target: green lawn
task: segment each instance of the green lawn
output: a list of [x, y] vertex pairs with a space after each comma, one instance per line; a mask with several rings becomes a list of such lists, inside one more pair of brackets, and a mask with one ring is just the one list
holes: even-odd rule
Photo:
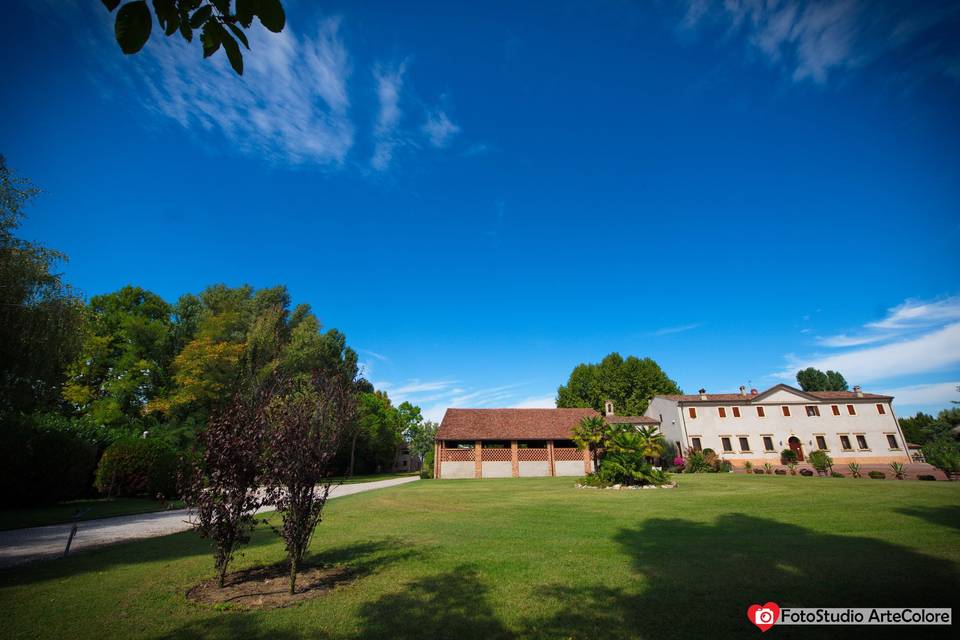
[[[184, 591], [213, 572], [206, 544], [190, 533], [82, 553], [68, 559], [0, 571], [0, 594], [5, 638], [457, 638], [696, 638], [761, 637], [745, 618], [747, 605], [771, 600], [783, 605], [816, 607], [901, 606], [955, 606], [960, 585], [960, 484], [736, 475], [679, 476], [679, 489], [618, 492], [574, 489], [572, 479], [424, 481], [331, 501], [313, 542], [314, 561], [351, 563], [363, 573], [356, 582], [312, 601], [273, 611], [217, 611], [185, 601]], [[874, 637], [879, 629], [779, 627], [769, 632], [771, 638]], [[260, 530], [237, 567], [276, 562], [283, 548], [269, 530]], [[908, 630], [903, 637], [948, 636], [942, 629]]]
[[[158, 511], [166, 509], [168, 504], [147, 498], [104, 498], [100, 499], [69, 501], [47, 506], [28, 508], [0, 510], [0, 530], [5, 530], [72, 522], [77, 511], [83, 512], [79, 520], [85, 520]], [[182, 508], [183, 504], [179, 500], [169, 504], [170, 508]]]

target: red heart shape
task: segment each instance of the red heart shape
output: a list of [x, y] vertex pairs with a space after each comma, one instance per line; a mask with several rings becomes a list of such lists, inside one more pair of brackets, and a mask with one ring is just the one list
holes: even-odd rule
[[764, 605], [754, 604], [747, 609], [747, 616], [751, 623], [755, 624], [763, 633], [773, 626], [780, 619], [780, 608], [775, 602], [768, 602]]

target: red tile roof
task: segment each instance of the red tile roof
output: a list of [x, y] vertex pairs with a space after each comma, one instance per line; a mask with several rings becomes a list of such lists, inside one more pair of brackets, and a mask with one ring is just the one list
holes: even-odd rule
[[705, 398], [698, 394], [674, 395], [662, 395], [656, 396], [679, 402], [709, 402], [734, 403], [749, 403], [755, 399], [760, 397], [779, 387], [796, 393], [801, 396], [805, 395], [822, 400], [855, 400], [859, 399], [882, 400], [893, 400], [891, 396], [866, 393], [859, 395], [853, 391], [813, 391], [807, 392], [782, 384], [773, 387], [757, 394], [749, 393], [744, 394], [738, 393], [715, 393], [705, 394]]
[[[573, 428], [585, 417], [600, 415], [592, 408], [532, 409], [466, 409], [452, 408], [447, 410], [435, 438], [442, 440], [562, 440], [571, 438]], [[643, 416], [610, 416], [607, 422], [633, 424], [660, 424], [657, 420]]]

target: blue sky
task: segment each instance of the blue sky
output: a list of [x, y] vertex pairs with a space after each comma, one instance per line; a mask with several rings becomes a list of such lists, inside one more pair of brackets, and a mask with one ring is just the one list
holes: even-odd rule
[[88, 296], [136, 283], [170, 299], [215, 282], [288, 285], [296, 302], [310, 302], [327, 327], [339, 327], [362, 355], [367, 375], [396, 399], [416, 401], [436, 420], [446, 406], [547, 406], [574, 365], [614, 352], [654, 357], [685, 390], [721, 391], [788, 381], [799, 366], [835, 367], [870, 391], [894, 391], [900, 414], [947, 406], [960, 379], [960, 5], [954, 3], [804, 3], [704, 2], [428, 3], [286, 2], [289, 26], [280, 36], [253, 28], [244, 78], [235, 77], [221, 54], [202, 62], [199, 47], [155, 35], [139, 55], [125, 58], [112, 40], [111, 18], [97, 1], [16, 2], [0, 27], [0, 50], [7, 63], [0, 91], [0, 153], [46, 192], [31, 208], [23, 235], [67, 252], [66, 277]]

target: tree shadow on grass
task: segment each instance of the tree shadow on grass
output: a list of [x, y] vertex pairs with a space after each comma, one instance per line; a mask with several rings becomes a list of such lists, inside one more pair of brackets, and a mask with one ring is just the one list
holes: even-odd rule
[[[907, 548], [873, 539], [826, 534], [771, 520], [736, 514], [720, 517], [713, 524], [676, 519], [652, 519], [637, 529], [622, 529], [616, 536], [638, 575], [637, 585], [625, 589], [597, 585], [581, 589], [557, 584], [541, 589], [541, 595], [557, 602], [560, 612], [536, 625], [539, 637], [588, 638], [660, 638], [745, 637], [759, 632], [746, 618], [746, 609], [753, 603], [777, 602], [781, 607], [954, 607], [960, 582], [955, 563], [923, 555]], [[778, 627], [777, 637], [849, 637], [853, 632], [850, 627], [791, 627]], [[944, 629], [910, 627], [908, 636], [944, 636]], [[868, 636], [884, 635], [895, 630], [891, 627], [870, 627]]]
[[[269, 611], [217, 611], [215, 607], [194, 605], [208, 610], [208, 617], [193, 621], [161, 636], [165, 639], [224, 638], [241, 639], [268, 638], [282, 640], [289, 638], [324, 637], [318, 630], [312, 630], [307, 634], [300, 628], [286, 630], [277, 628], [276, 623], [268, 623]], [[329, 564], [346, 565], [352, 568], [354, 578], [359, 579], [382, 570], [392, 564], [419, 556], [420, 552], [409, 548], [400, 540], [386, 538], [336, 547], [313, 554], [306, 560], [309, 565], [324, 565]], [[317, 597], [324, 598], [324, 594], [320, 593]]]
[[473, 639], [492, 640], [515, 637], [497, 618], [487, 598], [488, 589], [481, 579], [475, 567], [464, 565], [449, 572], [426, 577], [403, 585], [399, 593], [388, 594], [373, 602], [363, 605], [360, 610], [361, 624], [358, 638], [385, 639], [419, 638], [468, 640]]
[[922, 519], [934, 524], [949, 527], [960, 530], [960, 506], [945, 506], [941, 507], [907, 507], [895, 509], [896, 512], [905, 515]]
[[[150, 562], [168, 562], [179, 561], [194, 557], [207, 556], [211, 558], [210, 563], [212, 572], [212, 548], [208, 540], [203, 539], [194, 531], [185, 531], [179, 533], [112, 544], [78, 551], [65, 558], [44, 559], [10, 567], [0, 568], [0, 584], [30, 584], [93, 572], [102, 572], [126, 565], [137, 565]], [[261, 525], [253, 533], [250, 543], [239, 550], [241, 554], [245, 551], [272, 544], [279, 544], [277, 536], [266, 527]], [[282, 547], [279, 547], [278, 558], [282, 557]]]

